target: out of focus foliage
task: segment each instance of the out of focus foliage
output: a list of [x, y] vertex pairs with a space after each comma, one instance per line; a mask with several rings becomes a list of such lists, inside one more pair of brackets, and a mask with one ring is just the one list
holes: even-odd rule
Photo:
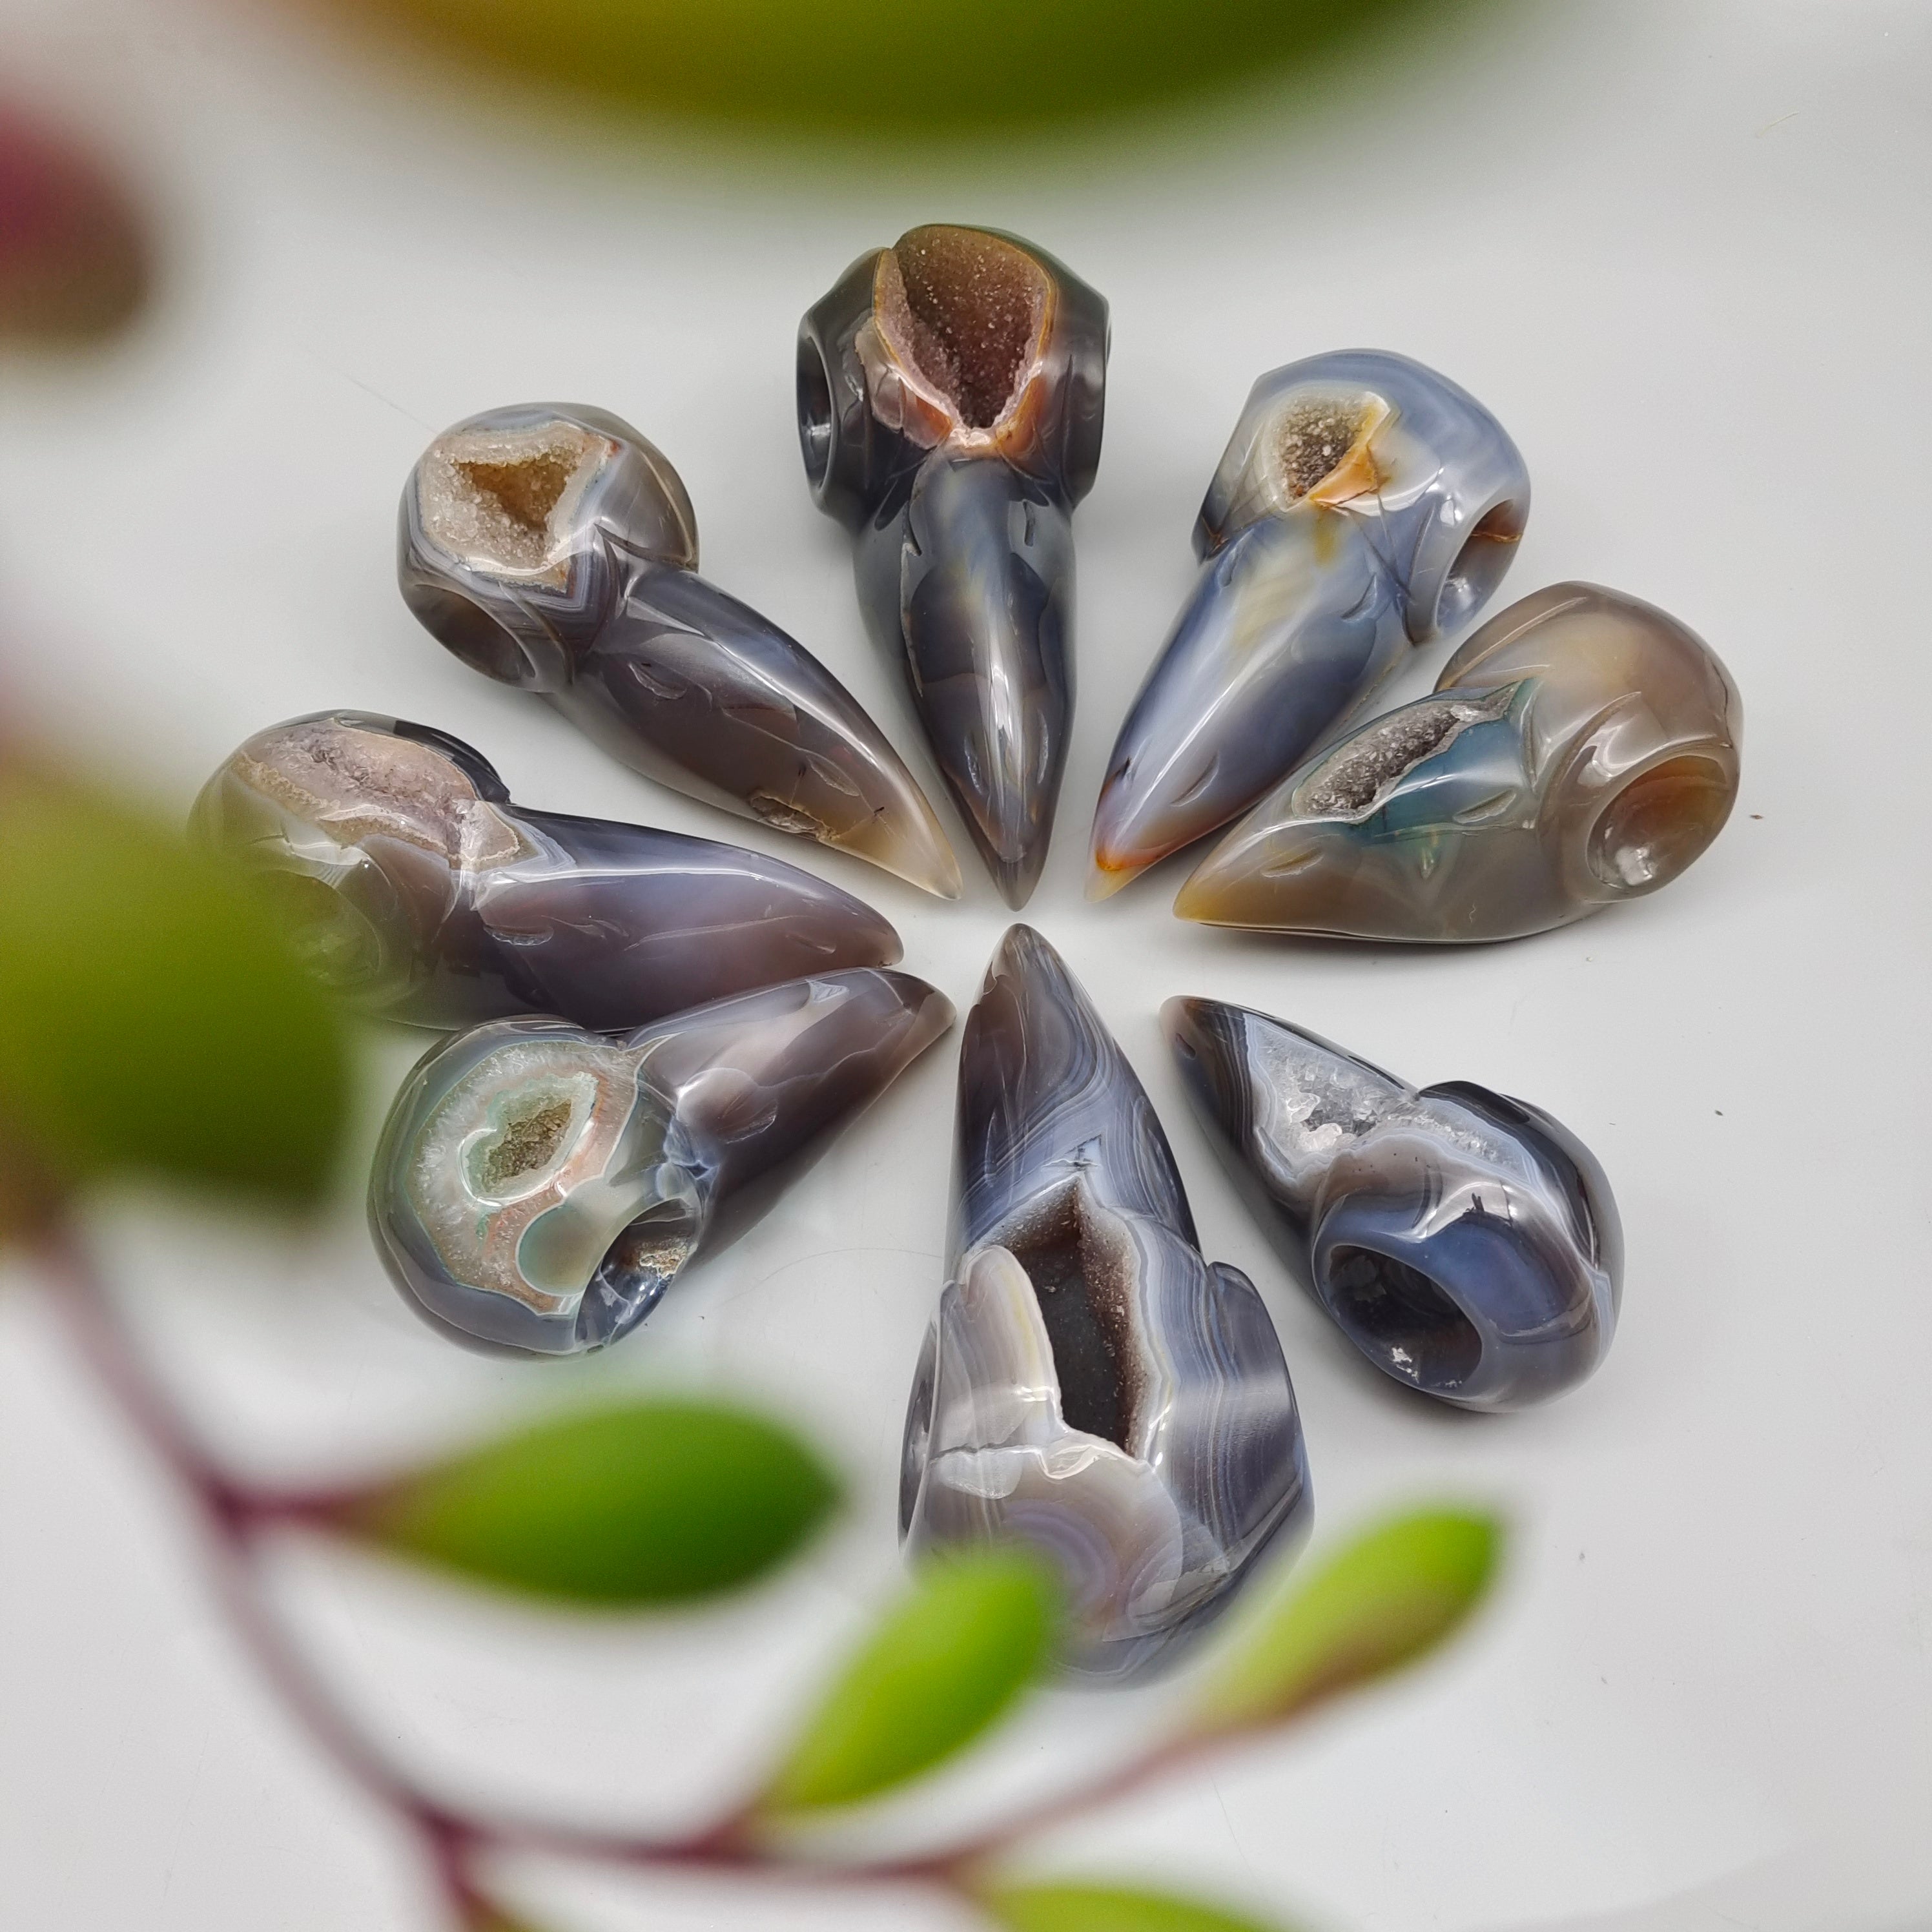
[[37, 344], [98, 338], [121, 328], [140, 307], [152, 277], [150, 252], [134, 203], [106, 168], [52, 126], [13, 106], [0, 103], [0, 339]]
[[1055, 1578], [1041, 1560], [1016, 1547], [956, 1554], [929, 1562], [904, 1600], [886, 1616], [832, 1686], [800, 1737], [764, 1802], [771, 1810], [803, 1810], [858, 1802], [905, 1782], [960, 1751], [998, 1721], [1046, 1666], [1058, 1618], [1060, 1593]]
[[567, 1413], [392, 1480], [334, 1506], [333, 1526], [393, 1552], [476, 1581], [552, 1601], [613, 1610], [688, 1601], [743, 1586], [784, 1562], [820, 1525], [838, 1497], [836, 1481], [814, 1453], [782, 1426], [750, 1413], [700, 1402], [660, 1400]]
[[349, 1088], [346, 1048], [336, 1012], [304, 976], [240, 877], [142, 812], [18, 758], [0, 765], [0, 1142], [52, 1184], [72, 1184], [108, 1174], [136, 1174], [190, 1182], [288, 1207], [308, 1205], [328, 1187], [346, 1122]]
[[868, 0], [348, 0], [349, 4], [406, 20], [436, 44], [486, 58], [525, 78], [562, 81], [648, 106], [699, 112], [739, 124], [908, 135], [1060, 122], [1186, 94], [1234, 76], [1317, 64], [1336, 51], [1396, 29], [1426, 10], [1422, 0], [905, 0], [884, 8]]
[[1046, 1883], [1000, 1887], [984, 1894], [982, 1901], [997, 1923], [1013, 1932], [1271, 1932], [1263, 1923], [1168, 1894], [1109, 1886]]
[[1494, 1518], [1462, 1510], [1424, 1510], [1399, 1516], [1363, 1534], [1288, 1594], [1260, 1590], [1244, 1608], [1196, 1701], [1195, 1728], [1207, 1733], [1284, 1722], [1319, 1702], [1354, 1689], [1418, 1660], [1454, 1634], [1488, 1592], [1500, 1555], [1503, 1532]]

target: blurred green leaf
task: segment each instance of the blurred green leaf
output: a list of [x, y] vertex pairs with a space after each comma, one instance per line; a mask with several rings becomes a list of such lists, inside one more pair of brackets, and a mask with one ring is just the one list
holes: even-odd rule
[[560, 81], [640, 104], [806, 132], [893, 133], [928, 146], [935, 134], [1009, 129], [1019, 123], [1060, 129], [1077, 117], [1174, 97], [1234, 76], [1277, 69], [1309, 69], [1378, 34], [1389, 39], [1448, 10], [1448, 0], [1195, 0], [1184, 8], [1169, 0], [904, 0], [886, 16], [867, 0], [350, 0], [360, 11], [373, 6], [421, 29], [434, 44], [490, 58], [521, 80]]
[[470, 1932], [542, 1932], [531, 1921], [511, 1914], [494, 1901], [478, 1900], [471, 1909], [467, 1922]]
[[888, 1614], [844, 1670], [801, 1734], [764, 1800], [765, 1809], [795, 1810], [850, 1804], [907, 1781], [958, 1752], [993, 1724], [1040, 1672], [1054, 1638], [1060, 1594], [1054, 1576], [1037, 1558], [1012, 1549], [952, 1554], [924, 1568], [907, 1598]]
[[0, 769], [0, 1119], [6, 1139], [65, 1179], [128, 1171], [212, 1184], [290, 1205], [310, 1203], [326, 1187], [346, 1122], [349, 1080], [344, 1040], [335, 1012], [302, 972], [257, 900], [226, 866], [134, 808], [16, 764]]
[[538, 1932], [538, 1928], [525, 1919], [512, 1916], [491, 1900], [478, 1899], [468, 1906], [465, 1921], [468, 1932]]
[[820, 1524], [837, 1499], [836, 1484], [814, 1453], [788, 1431], [755, 1414], [694, 1402], [654, 1401], [563, 1415], [386, 1483], [331, 1509], [332, 1526], [408, 1557], [482, 1582], [534, 1596], [596, 1606], [644, 1606], [699, 1598], [744, 1585], [785, 1561]]
[[1197, 1700], [1190, 1729], [1209, 1732], [1282, 1721], [1322, 1700], [1365, 1684], [1423, 1655], [1454, 1633], [1482, 1598], [1492, 1577], [1502, 1538], [1499, 1524], [1487, 1516], [1448, 1510], [1426, 1510], [1400, 1516], [1361, 1535], [1292, 1594], [1252, 1612]]
[[1170, 1895], [1136, 1889], [1048, 1883], [998, 1887], [977, 1894], [977, 1902], [997, 1922], [1015, 1932], [1273, 1932], [1260, 1922]]

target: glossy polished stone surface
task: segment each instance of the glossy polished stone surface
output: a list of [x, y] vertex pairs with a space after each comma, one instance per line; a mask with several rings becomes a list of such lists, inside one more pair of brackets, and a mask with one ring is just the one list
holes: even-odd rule
[[1201, 573], [1120, 731], [1095, 814], [1089, 896], [1104, 898], [1160, 859], [1221, 826], [1252, 805], [1391, 673], [1408, 650], [1462, 625], [1487, 601], [1513, 560], [1528, 514], [1531, 484], [1521, 455], [1493, 415], [1454, 382], [1407, 358], [1379, 351], [1346, 351], [1317, 356], [1275, 370], [1257, 382], [1208, 491], [1193, 533]]
[[456, 656], [494, 680], [542, 694], [598, 745], [645, 776], [707, 802], [865, 859], [944, 898], [959, 895], [958, 864], [925, 796], [880, 730], [824, 664], [756, 611], [698, 576], [696, 519], [681, 481], [667, 459], [626, 422], [597, 409], [536, 404], [493, 410], [460, 422], [435, 440], [410, 475], [400, 507], [398, 571], [404, 598], [427, 628]]
[[550, 1013], [601, 1030], [632, 1027], [698, 1003], [828, 968], [892, 964], [902, 950], [892, 926], [861, 902], [796, 868], [748, 850], [640, 826], [536, 811], [514, 804], [492, 766], [468, 745], [433, 729], [358, 712], [314, 713], [259, 732], [234, 753], [202, 790], [191, 817], [194, 832], [252, 868], [278, 903], [298, 947], [319, 978], [374, 1014], [424, 1026], [454, 1028], [515, 1014]]
[[962, 1039], [948, 1280], [916, 1374], [904, 1444], [900, 1520], [910, 1548], [1017, 1538], [1047, 1552], [1064, 1574], [1070, 1599], [1070, 1664], [1082, 1672], [1114, 1678], [1146, 1669], [1207, 1625], [1270, 1538], [1306, 1528], [1312, 1508], [1301, 1424], [1272, 1321], [1250, 1282], [1232, 1267], [1204, 1262], [1169, 1147], [1140, 1083], [1057, 952], [1031, 928], [1015, 926], [998, 951]]
[[1181, 1072], [1209, 1132], [1293, 1274], [1368, 1360], [1403, 1384], [1464, 1408], [1500, 1411], [1544, 1400], [1577, 1384], [1597, 1367], [1611, 1342], [1620, 1303], [1622, 1255], [1619, 1220], [1606, 1177], [1592, 1155], [1560, 1124], [1535, 1107], [1467, 1082], [1414, 1088], [1314, 1035], [1254, 1011], [1207, 999], [1169, 1000], [1162, 1016]]
[[1044, 864], [1071, 727], [1074, 566], [1070, 513], [1091, 487], [1100, 457], [1108, 326], [1105, 300], [1051, 256], [1016, 238], [976, 229], [928, 226], [862, 256], [802, 321], [796, 380], [801, 447], [817, 502], [853, 533], [859, 602], [878, 645], [904, 668], [934, 755], [974, 839], [1010, 905], [1024, 904]]
[[700, 1006], [617, 1039], [545, 1018], [494, 1022], [438, 1045], [418, 1064], [392, 1106], [376, 1154], [368, 1204], [372, 1230], [392, 1278], [433, 1324], [491, 1346], [536, 1354], [569, 1354], [609, 1344], [638, 1324], [686, 1268], [739, 1232], [952, 1022], [951, 1003], [922, 981], [895, 972], [860, 970], [818, 975]]
[[1184, 884], [1174, 904], [1178, 915], [1210, 924], [1400, 940], [1454, 942], [1504, 939], [1550, 928], [1667, 885], [1702, 854], [1726, 823], [1738, 794], [1742, 716], [1738, 689], [1716, 655], [1682, 622], [1637, 598], [1592, 585], [1569, 582], [1536, 592], [1492, 618], [1452, 656], [1431, 696], [1384, 715], [1304, 765], [1228, 835]]

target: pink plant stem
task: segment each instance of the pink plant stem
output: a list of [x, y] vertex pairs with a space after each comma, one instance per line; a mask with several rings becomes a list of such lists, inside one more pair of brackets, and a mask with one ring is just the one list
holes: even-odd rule
[[417, 1834], [448, 1895], [465, 1906], [459, 1922], [475, 1922], [466, 1876], [467, 1853], [478, 1837], [470, 1825], [421, 1792], [349, 1720], [274, 1613], [262, 1586], [258, 1547], [264, 1532], [288, 1514], [278, 1502], [234, 1480], [194, 1436], [140, 1358], [109, 1294], [74, 1238], [58, 1232], [43, 1244], [39, 1258], [58, 1286], [55, 1300], [80, 1352], [106, 1393], [196, 1510], [216, 1595], [226, 1617], [273, 1690], [352, 1783]]
[[1202, 1751], [1212, 1740], [1184, 1736], [1156, 1744], [1123, 1766], [941, 1851], [909, 1857], [829, 1860], [796, 1856], [755, 1838], [756, 1810], [738, 1806], [689, 1833], [669, 1838], [584, 1830], [548, 1820], [468, 1814], [426, 1792], [350, 1719], [278, 1616], [263, 1585], [260, 1546], [270, 1532], [320, 1522], [329, 1498], [260, 1490], [230, 1475], [192, 1432], [145, 1362], [83, 1249], [73, 1234], [57, 1228], [40, 1243], [39, 1258], [58, 1290], [54, 1298], [80, 1352], [104, 1390], [191, 1502], [200, 1520], [216, 1593], [228, 1619], [271, 1688], [346, 1778], [417, 1836], [458, 1926], [480, 1928], [499, 1915], [472, 1874], [484, 1855], [521, 1851], [622, 1867], [692, 1869], [805, 1887], [934, 1886], [970, 1897], [980, 1868], [1017, 1842], [1126, 1795]]

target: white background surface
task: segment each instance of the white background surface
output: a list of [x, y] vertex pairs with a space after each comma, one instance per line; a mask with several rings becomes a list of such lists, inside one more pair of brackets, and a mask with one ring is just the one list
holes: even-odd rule
[[[429, 720], [477, 743], [529, 803], [680, 826], [802, 857], [889, 911], [916, 970], [967, 1004], [1006, 915], [962, 838], [968, 897], [957, 907], [656, 790], [582, 746], [559, 718], [462, 670], [408, 619], [390, 575], [394, 498], [428, 436], [478, 407], [543, 396], [598, 403], [634, 420], [680, 466], [699, 512], [706, 571], [818, 650], [928, 774], [895, 677], [863, 644], [842, 534], [809, 506], [790, 423], [795, 318], [854, 255], [922, 219], [985, 220], [1034, 236], [1110, 296], [1114, 342], [1100, 482], [1078, 515], [1080, 705], [1058, 842], [1029, 913], [1090, 986], [1166, 1117], [1210, 1253], [1251, 1270], [1275, 1312], [1304, 1406], [1322, 1534], [1421, 1494], [1498, 1500], [1517, 1526], [1507, 1588], [1477, 1633], [1419, 1678], [1042, 1849], [1055, 1867], [1130, 1870], [1336, 1928], [1889, 1932], [1932, 1922], [1932, 1571], [1924, 819], [1932, 665], [1925, 639], [1929, 17], [1923, 6], [1673, 4], [1532, 8], [1431, 42], [1412, 71], [1372, 73], [1017, 164], [816, 166], [534, 117], [258, 18], [104, 0], [9, 0], [0, 58], [100, 127], [166, 218], [171, 273], [155, 325], [108, 363], [7, 370], [0, 406], [0, 595], [10, 704], [177, 808], [242, 737], [276, 718], [342, 704]], [[1257, 373], [1324, 346], [1396, 347], [1442, 368], [1491, 404], [1527, 454], [1536, 508], [1504, 599], [1578, 574], [1658, 601], [1710, 639], [1745, 694], [1744, 790], [1733, 825], [1688, 878], [1660, 896], [1531, 941], [1454, 953], [1258, 942], [1173, 922], [1174, 866], [1099, 908], [1082, 902], [1086, 822], [1114, 728], [1191, 574], [1186, 536], [1207, 475]], [[341, 1473], [595, 1386], [713, 1387], [768, 1397], [820, 1432], [856, 1488], [844, 1527], [784, 1582], [724, 1614], [580, 1630], [335, 1562], [293, 1565], [290, 1600], [329, 1668], [398, 1753], [464, 1791], [518, 1793], [580, 1819], [671, 1820], [728, 1787], [895, 1577], [890, 1486], [906, 1381], [938, 1288], [954, 1055], [937, 1048], [748, 1239], [680, 1287], [645, 1331], [604, 1360], [548, 1367], [478, 1362], [417, 1326], [380, 1276], [350, 1184], [326, 1234], [307, 1244], [132, 1205], [103, 1229], [154, 1348], [226, 1449], [272, 1472]], [[23, 1932], [415, 1932], [431, 1909], [416, 1865], [265, 1696], [210, 1610], [178, 1509], [82, 1381], [26, 1283], [0, 1300], [0, 1921]], [[1595, 1381], [1540, 1412], [1474, 1420], [1412, 1400], [1363, 1365], [1289, 1285], [1200, 1141], [1159, 1046], [1157, 1004], [1192, 990], [1278, 1012], [1419, 1080], [1471, 1078], [1547, 1106], [1596, 1148], [1616, 1184], [1629, 1244], [1623, 1330]], [[622, 1886], [524, 1870], [514, 1886], [556, 1928], [963, 1924], [916, 1900], [790, 1909], [700, 1886]], [[1055, 1697], [982, 1779], [1048, 1780], [1144, 1717], [1134, 1700]], [[372, 1045], [368, 1128], [420, 1041], [396, 1032]], [[1419, 653], [1392, 698], [1426, 689], [1448, 642]]]

